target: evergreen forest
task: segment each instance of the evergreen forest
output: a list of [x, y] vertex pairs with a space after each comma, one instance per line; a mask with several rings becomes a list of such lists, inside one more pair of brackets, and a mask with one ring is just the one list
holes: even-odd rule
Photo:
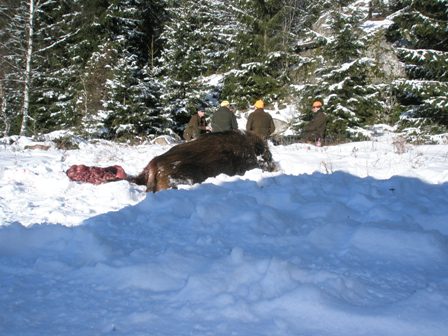
[[191, 114], [200, 106], [210, 115], [222, 99], [230, 100], [240, 114], [249, 111], [256, 99], [263, 99], [271, 109], [293, 106], [297, 113], [290, 126], [298, 133], [314, 99], [322, 100], [330, 120], [327, 132], [335, 142], [362, 140], [364, 130], [376, 124], [392, 125], [411, 139], [428, 142], [431, 134], [448, 133], [448, 0], [116, 0], [2, 0], [0, 4], [0, 131], [2, 136], [15, 135], [33, 136], [58, 130], [69, 130], [82, 136], [136, 142], [162, 135], [180, 135]]

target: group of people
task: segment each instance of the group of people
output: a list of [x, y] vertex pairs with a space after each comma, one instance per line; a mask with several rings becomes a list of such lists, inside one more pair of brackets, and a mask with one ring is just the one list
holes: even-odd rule
[[[213, 113], [211, 120], [211, 128], [207, 123], [204, 109], [199, 109], [190, 119], [184, 131], [184, 139], [188, 141], [197, 138], [201, 135], [208, 132], [220, 132], [230, 130], [238, 130], [237, 120], [228, 100], [222, 101], [218, 110]], [[275, 132], [275, 125], [272, 116], [264, 110], [264, 104], [263, 100], [257, 100], [254, 105], [255, 110], [249, 114], [245, 130], [253, 132], [266, 141]], [[305, 127], [301, 135], [301, 139], [305, 142], [314, 144], [317, 146], [321, 146], [324, 140], [327, 118], [322, 109], [322, 102], [316, 100], [312, 106], [313, 118]]]

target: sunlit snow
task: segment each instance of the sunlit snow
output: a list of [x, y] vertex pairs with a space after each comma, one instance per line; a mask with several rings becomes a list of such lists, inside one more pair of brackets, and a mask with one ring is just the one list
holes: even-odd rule
[[82, 143], [79, 150], [57, 150], [54, 146], [47, 151], [24, 149], [30, 140], [22, 137], [12, 145], [0, 144], [0, 335], [305, 335], [430, 336], [447, 334], [448, 326], [448, 145], [418, 146], [403, 144], [400, 149], [392, 137], [384, 136], [371, 141], [324, 147], [302, 144], [270, 147], [282, 170], [275, 173], [264, 173], [256, 169], [235, 177], [220, 175], [201, 184], [147, 195], [143, 188], [121, 181], [97, 186], [70, 182], [63, 172], [72, 164], [101, 165], [121, 164], [129, 174], [137, 174], [152, 157], [166, 151], [171, 145], [145, 145], [133, 147], [106, 142]]

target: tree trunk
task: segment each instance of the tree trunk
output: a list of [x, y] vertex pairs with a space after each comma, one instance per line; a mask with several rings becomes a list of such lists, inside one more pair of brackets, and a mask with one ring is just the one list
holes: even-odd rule
[[10, 121], [6, 113], [7, 106], [6, 95], [3, 88], [3, 84], [0, 80], [0, 103], [1, 101], [0, 110], [0, 115], [3, 120], [4, 125], [3, 136], [5, 137], [9, 135], [10, 125]]
[[35, 4], [35, 0], [29, 0], [29, 7], [28, 28], [27, 26], [28, 33], [27, 47], [26, 54], [26, 64], [24, 80], [23, 102], [22, 113], [22, 122], [21, 126], [20, 135], [26, 135], [27, 130], [28, 126], [29, 114], [29, 100], [31, 85], [32, 75], [31, 62], [32, 64], [33, 44], [34, 24]]

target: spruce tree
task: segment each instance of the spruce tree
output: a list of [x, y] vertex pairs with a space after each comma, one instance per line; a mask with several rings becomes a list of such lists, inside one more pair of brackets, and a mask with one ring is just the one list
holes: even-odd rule
[[18, 134], [20, 130], [20, 110], [23, 99], [22, 92], [23, 82], [21, 77], [23, 66], [23, 52], [21, 48], [21, 43], [23, 34], [24, 20], [24, 16], [19, 14], [18, 9], [22, 4], [12, 0], [5, 0], [0, 6], [0, 85], [1, 89], [0, 98], [0, 131], [5, 135], [14, 134]]
[[389, 33], [390, 40], [394, 42], [399, 58], [404, 62], [407, 75], [407, 79], [395, 82], [396, 96], [402, 107], [403, 127], [416, 126], [425, 132], [444, 132], [448, 127], [448, 6], [448, 2], [439, 0], [401, 1], [401, 8], [394, 17], [394, 23], [391, 27]]
[[31, 98], [30, 109], [36, 124], [36, 131], [45, 132], [62, 129], [69, 129], [76, 125], [77, 119], [76, 110], [74, 106], [74, 101], [76, 94], [76, 83], [82, 71], [77, 53], [73, 53], [73, 46], [78, 40], [81, 29], [81, 18], [80, 1], [65, 1], [61, 2], [50, 2], [38, 12], [36, 23], [36, 53], [33, 63], [33, 88]]
[[6, 40], [4, 52], [4, 57], [16, 73], [10, 73], [5, 78], [9, 76], [8, 82], [5, 88], [6, 93], [10, 88], [12, 82], [20, 83], [21, 89], [15, 90], [15, 100], [9, 99], [8, 109], [21, 110], [15, 113], [20, 119], [20, 130], [13, 126], [12, 132], [18, 132], [24, 135], [49, 130], [49, 125], [60, 125], [65, 118], [59, 118], [57, 113], [63, 110], [68, 96], [66, 91], [61, 88], [61, 82], [66, 76], [57, 71], [62, 68], [68, 63], [65, 51], [71, 39], [76, 33], [77, 27], [66, 22], [78, 14], [70, 6], [71, 2], [40, 1], [32, 0], [23, 0], [13, 5], [8, 2], [9, 14], [2, 33]]
[[162, 96], [163, 112], [171, 116], [175, 131], [180, 134], [184, 125], [195, 110], [207, 101], [208, 89], [202, 79], [209, 75], [214, 74], [228, 62], [226, 58], [231, 35], [226, 35], [227, 24], [223, 19], [222, 13], [225, 8], [222, 1], [189, 0], [171, 1], [166, 9], [169, 14], [169, 20], [166, 24], [161, 37], [164, 47], [160, 56], [157, 61], [156, 73], [161, 82], [163, 94]]
[[[91, 132], [112, 138], [124, 135], [122, 124], [126, 124], [129, 135], [163, 132], [166, 122], [158, 116], [158, 85], [151, 77], [149, 54], [153, 58], [157, 52], [157, 43], [153, 43], [162, 20], [161, 1], [141, 0], [122, 0], [106, 1], [100, 0], [36, 1], [37, 6], [33, 18], [32, 50], [31, 57], [26, 58], [22, 46], [26, 45], [27, 7], [31, 0], [16, 2], [7, 0], [7, 5], [0, 7], [0, 12], [8, 14], [1, 17], [0, 39], [2, 56], [0, 70], [3, 91], [9, 111], [16, 111], [14, 115], [20, 116], [18, 110], [23, 110], [27, 100], [30, 124], [34, 132], [47, 132], [55, 129], [70, 128]], [[21, 88], [26, 81], [26, 60], [30, 58], [28, 99]], [[13, 132], [19, 132], [17, 123], [8, 121]], [[11, 118], [1, 114], [5, 123]]]
[[[2, 26], [0, 30], [0, 38], [2, 58], [0, 62], [1, 68], [1, 77], [3, 89], [3, 95], [2, 104], [6, 104], [8, 110], [3, 113], [3, 119], [5, 123], [3, 127], [13, 134], [19, 134], [21, 129], [23, 119], [22, 109], [24, 105], [25, 72], [26, 66], [26, 29], [29, 16], [29, 3], [22, 1], [15, 3], [9, 1], [1, 5], [1, 10]], [[29, 120], [28, 109], [26, 119]]]
[[132, 139], [138, 135], [147, 135], [161, 129], [163, 122], [156, 119], [151, 111], [157, 107], [153, 94], [157, 95], [157, 87], [150, 84], [149, 74], [147, 70], [147, 57], [145, 47], [147, 42], [146, 37], [142, 29], [144, 20], [143, 14], [147, 1], [121, 0], [110, 5], [106, 12], [105, 26], [109, 28], [109, 37], [105, 44], [110, 61], [108, 65], [108, 75], [104, 85], [105, 92], [101, 99], [102, 107], [99, 113], [106, 117], [104, 121], [109, 138]]
[[[351, 1], [340, 1], [332, 5], [325, 16], [318, 19], [319, 25], [313, 24], [314, 34], [308, 30], [305, 35], [311, 38], [304, 48], [306, 56], [301, 65], [311, 76], [307, 75], [303, 78], [305, 82], [299, 93], [299, 109], [303, 111], [309, 111], [312, 101], [318, 99], [324, 101], [324, 106], [329, 119], [327, 126], [327, 141], [344, 141], [348, 139], [356, 140], [362, 138], [362, 134], [359, 130], [379, 120], [378, 117], [384, 115], [382, 111], [386, 108], [380, 101], [385, 87], [371, 80], [379, 73], [378, 65], [375, 60], [367, 56], [366, 52], [369, 41], [361, 27], [367, 13], [351, 5]], [[304, 125], [303, 120], [307, 118], [307, 113], [303, 113], [296, 122], [296, 127], [299, 132]], [[320, 6], [328, 7], [330, 3], [323, 1]], [[311, 56], [307, 48], [311, 49], [315, 54]], [[314, 5], [314, 11], [320, 12]]]
[[235, 17], [238, 21], [239, 30], [236, 36], [233, 58], [235, 71], [231, 72], [226, 78], [222, 95], [234, 101], [242, 108], [249, 107], [256, 100], [262, 98], [268, 101], [273, 100], [281, 100], [286, 95], [285, 86], [290, 80], [288, 72], [291, 65], [298, 60], [293, 50], [296, 36], [294, 35], [298, 22], [297, 18], [300, 8], [296, 1], [287, 0], [267, 1], [254, 1], [234, 0], [231, 7]]
[[91, 5], [84, 9], [87, 21], [81, 33], [82, 39], [73, 47], [73, 52], [79, 52], [82, 57], [78, 58], [84, 69], [77, 83], [77, 96], [75, 108], [80, 119], [79, 125], [91, 135], [102, 136], [107, 138], [124, 140], [146, 135], [161, 133], [166, 123], [163, 116], [159, 116], [158, 87], [153, 78], [149, 68], [155, 47], [150, 41], [155, 37], [149, 35], [158, 29], [153, 21], [159, 15], [151, 11], [159, 11], [158, 2], [146, 0], [116, 0], [104, 7], [102, 2], [95, 6]]

